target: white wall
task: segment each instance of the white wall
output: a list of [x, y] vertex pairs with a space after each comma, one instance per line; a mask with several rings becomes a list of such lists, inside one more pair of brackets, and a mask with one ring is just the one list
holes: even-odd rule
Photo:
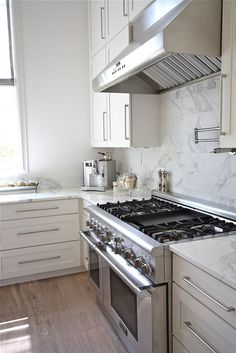
[[47, 177], [64, 186], [79, 186], [82, 172], [81, 161], [96, 156], [96, 151], [90, 148], [89, 85], [88, 25], [88, 16], [87, 1], [60, 1], [21, 0], [22, 37], [24, 69], [25, 79], [26, 117], [27, 124], [29, 175], [39, 178], [44, 187]]

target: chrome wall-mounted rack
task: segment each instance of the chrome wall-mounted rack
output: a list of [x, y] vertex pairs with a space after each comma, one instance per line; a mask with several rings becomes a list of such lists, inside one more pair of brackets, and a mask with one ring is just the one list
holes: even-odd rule
[[195, 144], [202, 142], [219, 142], [219, 137], [205, 138], [199, 138], [199, 133], [212, 132], [216, 131], [220, 131], [220, 127], [218, 126], [214, 127], [200, 128], [195, 128], [194, 131], [194, 138]]

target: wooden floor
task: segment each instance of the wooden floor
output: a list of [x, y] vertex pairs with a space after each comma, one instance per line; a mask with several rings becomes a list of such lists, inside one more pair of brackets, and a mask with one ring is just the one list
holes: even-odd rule
[[0, 288], [0, 337], [1, 341], [0, 350], [1, 353], [119, 353], [127, 353], [127, 352], [95, 302], [95, 297], [94, 292], [89, 283], [87, 273], [77, 274], [7, 286]]

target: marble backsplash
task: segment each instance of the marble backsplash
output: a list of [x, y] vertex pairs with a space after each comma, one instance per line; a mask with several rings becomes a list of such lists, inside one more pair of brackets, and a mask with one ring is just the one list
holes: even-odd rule
[[[228, 154], [211, 154], [212, 149], [219, 145], [216, 143], [194, 143], [194, 127], [210, 127], [219, 125], [220, 87], [220, 78], [211, 78], [211, 79], [172, 91], [159, 96], [160, 102], [160, 143], [158, 147], [152, 148], [141, 148], [119, 149], [114, 150], [113, 155], [117, 162], [118, 171], [121, 173], [131, 168], [138, 175], [141, 187], [146, 188], [156, 189], [158, 184], [158, 169], [165, 169], [170, 173], [169, 181], [170, 191], [207, 200], [214, 201], [221, 204], [236, 207], [236, 156], [231, 156]], [[203, 133], [198, 137], [216, 137], [216, 133]]]

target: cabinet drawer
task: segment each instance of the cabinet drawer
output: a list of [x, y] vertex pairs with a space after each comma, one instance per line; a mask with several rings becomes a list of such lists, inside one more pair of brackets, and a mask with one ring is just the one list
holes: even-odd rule
[[201, 302], [230, 324], [236, 329], [236, 290], [235, 290], [209, 274], [179, 257], [179, 256], [174, 255], [173, 260], [173, 279], [175, 283], [176, 283]]
[[63, 215], [61, 216], [55, 216], [38, 218], [28, 219], [24, 219], [8, 221], [1, 221], [1, 227], [0, 242], [1, 250], [6, 250], [25, 247], [39, 245], [54, 243], [73, 240], [79, 240], [79, 215]]
[[59, 200], [47, 201], [27, 202], [17, 203], [4, 205], [0, 206], [0, 220], [5, 220], [18, 219], [38, 217], [57, 215], [61, 214], [65, 214], [78, 213], [79, 211], [79, 207], [78, 199], [72, 199], [68, 200]]
[[173, 284], [173, 331], [174, 335], [187, 350], [192, 353], [236, 353], [236, 330], [231, 326], [199, 302], [189, 294], [175, 284]]
[[173, 353], [189, 353], [178, 341], [173, 335]]
[[80, 266], [80, 241], [69, 242], [56, 244], [39, 246], [35, 247], [30, 247], [22, 249], [11, 250], [5, 251], [1, 251], [1, 279], [5, 279], [28, 275], [32, 274], [41, 273], [74, 267]]

